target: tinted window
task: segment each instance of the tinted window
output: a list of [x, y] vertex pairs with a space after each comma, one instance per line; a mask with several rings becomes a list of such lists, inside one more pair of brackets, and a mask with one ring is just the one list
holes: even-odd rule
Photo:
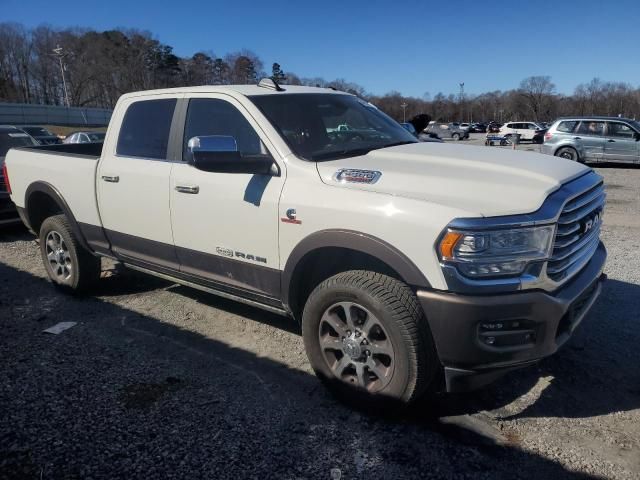
[[256, 132], [239, 110], [226, 101], [215, 99], [191, 99], [189, 103], [183, 141], [183, 159], [187, 160], [190, 155], [187, 148], [188, 140], [196, 136], [208, 136], [212, 135], [231, 136], [235, 139], [240, 153], [244, 155], [267, 155], [267, 151]]
[[172, 119], [177, 99], [160, 99], [135, 102], [128, 107], [121, 127], [116, 151], [118, 155], [159, 159], [166, 159], [169, 136]]
[[577, 121], [563, 121], [557, 126], [556, 130], [559, 132], [570, 133], [574, 131], [579, 122]]
[[587, 121], [589, 120], [581, 122], [576, 133], [583, 135], [598, 136], [603, 135], [604, 131], [604, 122], [594, 121]]
[[633, 129], [627, 125], [622, 123], [615, 122], [608, 124], [608, 136], [624, 138], [629, 138], [629, 139], [633, 138], [635, 133]]

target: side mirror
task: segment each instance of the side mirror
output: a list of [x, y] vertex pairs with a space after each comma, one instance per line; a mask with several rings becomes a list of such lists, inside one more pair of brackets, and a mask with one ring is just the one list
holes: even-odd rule
[[263, 175], [277, 175], [277, 169], [271, 157], [267, 155], [259, 155], [243, 156], [238, 150], [236, 140], [231, 136], [198, 136], [191, 138], [188, 142], [188, 149], [191, 154], [189, 164], [195, 168], [206, 172], [229, 173], [239, 173]]

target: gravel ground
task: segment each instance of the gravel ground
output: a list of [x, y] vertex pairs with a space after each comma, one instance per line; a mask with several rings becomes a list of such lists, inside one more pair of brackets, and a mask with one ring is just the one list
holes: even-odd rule
[[[597, 168], [606, 180], [609, 196], [603, 236], [609, 250], [608, 280], [601, 299], [564, 350], [535, 366], [512, 373], [486, 389], [466, 395], [445, 395], [423, 401], [400, 417], [391, 419], [369, 417], [341, 405], [325, 392], [308, 367], [297, 325], [283, 318], [108, 265], [94, 298], [73, 298], [59, 293], [47, 282], [34, 239], [19, 227], [0, 233], [0, 478], [286, 478], [604, 478], [637, 479], [640, 475], [640, 377], [638, 349], [640, 329], [640, 168]], [[41, 331], [61, 321], [75, 321], [79, 324], [57, 336]]]

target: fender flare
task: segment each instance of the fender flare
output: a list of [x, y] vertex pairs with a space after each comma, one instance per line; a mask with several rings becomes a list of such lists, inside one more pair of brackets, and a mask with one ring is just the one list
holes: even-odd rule
[[32, 213], [29, 209], [29, 200], [34, 193], [43, 193], [47, 195], [52, 199], [67, 218], [69, 222], [74, 235], [83, 248], [93, 253], [93, 249], [89, 247], [85, 237], [82, 232], [79, 225], [66, 201], [59, 191], [52, 185], [43, 181], [37, 181], [30, 184], [25, 193], [24, 203], [25, 207], [25, 216], [29, 224], [29, 228], [38, 236], [39, 232], [35, 232], [32, 227], [33, 223], [32, 218]]
[[398, 273], [403, 281], [412, 287], [425, 288], [431, 288], [429, 281], [415, 264], [405, 255], [392, 245], [376, 237], [361, 232], [343, 229], [330, 229], [316, 232], [306, 237], [295, 246], [288, 258], [282, 274], [281, 285], [282, 299], [285, 306], [291, 305], [290, 293], [293, 279], [300, 261], [308, 254], [320, 248], [335, 247], [348, 249], [364, 253], [376, 258], [386, 264]]

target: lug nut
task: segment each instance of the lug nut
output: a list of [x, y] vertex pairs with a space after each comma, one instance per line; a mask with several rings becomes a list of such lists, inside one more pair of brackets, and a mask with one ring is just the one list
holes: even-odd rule
[[346, 334], [348, 335], [346, 336], [350, 336], [352, 332], [349, 330], [347, 330]]
[[361, 332], [360, 331], [356, 331], [355, 334], [356, 337], [360, 337], [361, 336]]
[[363, 344], [361, 345], [368, 345], [368, 342], [366, 338], [364, 339], [363, 339], [361, 343]]
[[371, 356], [371, 352], [368, 350], [366, 350], [365, 353], [366, 356]]

